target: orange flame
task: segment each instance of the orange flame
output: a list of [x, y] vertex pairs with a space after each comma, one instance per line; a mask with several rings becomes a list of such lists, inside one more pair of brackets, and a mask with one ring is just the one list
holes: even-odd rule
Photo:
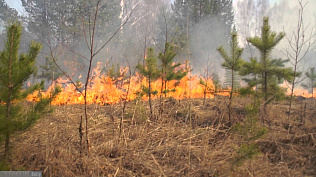
[[[92, 78], [87, 87], [87, 97], [86, 99], [88, 104], [111, 104], [118, 103], [125, 99], [125, 97], [128, 102], [137, 98], [136, 93], [141, 90], [142, 85], [148, 85], [147, 80], [143, 77], [136, 73], [135, 75], [127, 79], [122, 77], [117, 79], [117, 81], [121, 81], [121, 84], [119, 84], [114, 81], [109, 77], [101, 74], [101, 63], [98, 63], [97, 67], [92, 71]], [[199, 79], [196, 75], [190, 78], [187, 76], [179, 81], [172, 81], [168, 82], [167, 89], [175, 91], [167, 94], [168, 97], [172, 97], [176, 99], [193, 98], [204, 98], [204, 87], [199, 84]], [[52, 105], [79, 104], [84, 104], [84, 90], [80, 93], [74, 85], [67, 79], [61, 77], [48, 88], [46, 92], [42, 92], [42, 96], [48, 96], [53, 88], [57, 85], [62, 86], [62, 92], [52, 101]], [[161, 78], [152, 83], [152, 89], [159, 91], [161, 87]], [[27, 97], [28, 101], [35, 101], [40, 98], [37, 97], [38, 93], [34, 93], [34, 94]], [[209, 87], [214, 88], [214, 84], [210, 78], [207, 82]], [[127, 67], [120, 70], [121, 73], [126, 73], [129, 68]], [[215, 96], [211, 93], [206, 93], [206, 97], [212, 98]], [[153, 97], [158, 99], [161, 93], [159, 93]], [[129, 86], [129, 94], [126, 98], [127, 92]], [[147, 99], [147, 96], [143, 96], [142, 99]], [[142, 80], [139, 78], [143, 78]], [[129, 80], [129, 82], [125, 81]]]
[[[120, 77], [115, 80], [101, 73], [101, 69], [102, 63], [98, 63], [96, 68], [92, 72], [92, 77], [86, 89], [87, 94], [86, 100], [88, 104], [113, 104], [118, 103], [126, 99], [128, 101], [134, 100], [138, 97], [136, 93], [141, 90], [142, 85], [147, 85], [148, 83], [146, 79], [138, 74], [137, 73], [129, 78]], [[189, 74], [179, 81], [169, 81], [166, 89], [175, 91], [167, 93], [167, 97], [172, 97], [176, 99], [193, 98], [203, 98], [205, 93], [208, 98], [214, 98], [214, 93], [210, 93], [208, 90], [207, 94], [203, 85], [199, 84], [200, 78], [197, 76], [188, 77], [192, 74]], [[62, 87], [62, 92], [52, 101], [52, 105], [79, 104], [84, 104], [84, 98], [85, 90], [82, 88], [77, 88], [67, 79], [60, 77], [48, 88], [46, 92], [40, 92], [44, 96], [48, 96], [57, 84]], [[313, 94], [309, 94], [307, 90], [299, 89], [294, 89], [294, 96], [302, 96], [307, 98], [311, 98]], [[152, 83], [152, 89], [155, 90], [160, 91], [161, 87], [161, 78]], [[27, 97], [28, 101], [38, 101], [38, 91]], [[228, 89], [216, 94], [218, 95], [229, 96], [230, 90]], [[208, 87], [214, 89], [214, 85], [212, 79], [208, 79], [207, 82]], [[121, 74], [126, 73], [129, 69], [128, 67], [119, 69]], [[153, 96], [154, 99], [159, 98], [162, 93]], [[148, 98], [145, 94], [141, 99], [147, 100]], [[288, 89], [286, 94], [290, 95], [290, 89]], [[286, 87], [286, 82], [281, 86]], [[129, 88], [129, 93], [127, 96], [127, 91]], [[80, 82], [79, 85], [83, 85]]]
[[[306, 98], [316, 98], [315, 94], [313, 97], [312, 93], [309, 93], [308, 90], [303, 89], [299, 88], [295, 89], [294, 88], [293, 96], [302, 96]], [[291, 90], [289, 88], [287, 91], [287, 95], [290, 95], [291, 94]]]
[[[311, 92], [310, 94], [309, 91], [301, 88], [295, 88], [293, 91], [293, 96], [301, 96], [307, 98], [316, 98], [316, 97], [315, 93], [314, 96]], [[291, 95], [291, 88], [289, 86], [290, 84], [285, 81], [281, 86], [282, 87], [286, 89], [286, 93], [287, 95]]]

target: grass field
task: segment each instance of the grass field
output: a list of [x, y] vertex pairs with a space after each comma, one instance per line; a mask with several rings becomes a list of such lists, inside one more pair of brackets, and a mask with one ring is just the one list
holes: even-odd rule
[[[251, 160], [247, 160], [240, 166], [232, 166], [232, 162], [236, 153], [236, 149], [242, 144], [242, 137], [228, 126], [228, 97], [217, 96], [213, 99], [208, 99], [203, 107], [203, 99], [182, 100], [166, 99], [164, 103], [164, 111], [161, 116], [149, 121], [149, 107], [147, 101], [132, 101], [127, 104], [124, 116], [123, 132], [120, 137], [119, 127], [122, 114], [122, 105], [89, 105], [88, 110], [90, 119], [89, 136], [91, 143], [90, 152], [88, 156], [84, 141], [82, 142], [83, 152], [80, 156], [80, 149], [79, 126], [80, 118], [83, 114], [83, 105], [74, 105], [54, 106], [54, 112], [42, 118], [30, 129], [15, 136], [12, 141], [12, 169], [35, 170], [41, 170], [44, 176], [190, 176], [316, 176], [316, 101], [312, 99], [302, 100], [295, 100], [291, 117], [291, 124], [289, 129], [287, 112], [288, 106], [288, 101], [269, 104], [265, 126], [269, 132], [262, 138], [254, 142], [259, 146], [260, 154]], [[245, 106], [250, 103], [250, 99], [236, 96], [233, 103], [233, 124], [244, 121], [247, 114]], [[158, 115], [159, 101], [154, 100], [155, 115]]]

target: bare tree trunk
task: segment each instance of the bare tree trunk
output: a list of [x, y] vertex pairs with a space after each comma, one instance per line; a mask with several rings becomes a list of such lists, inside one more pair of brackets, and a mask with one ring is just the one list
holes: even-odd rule
[[312, 98], [314, 98], [314, 79], [312, 79]]
[[169, 81], [165, 81], [164, 88], [165, 86], [165, 98], [167, 98], [167, 82]]
[[80, 158], [82, 155], [82, 140], [83, 134], [82, 121], [82, 117], [81, 115], [79, 126], [78, 130], [79, 129], [80, 146], [80, 150], [79, 148], [80, 152]]
[[312, 79], [312, 98], [314, 98], [314, 79]]
[[88, 122], [87, 105], [87, 89], [90, 79], [90, 75], [92, 67], [92, 62], [95, 55], [94, 48], [95, 31], [96, 23], [98, 12], [100, 1], [101, 0], [98, 0], [96, 7], [96, 10], [94, 16], [93, 27], [91, 36], [89, 36], [90, 38], [90, 56], [88, 72], [86, 78], [85, 86], [84, 101], [84, 112], [85, 116], [86, 130], [86, 141], [88, 153], [90, 152], [89, 132], [88, 129]]
[[203, 98], [204, 96], [203, 101], [203, 106], [205, 106], [206, 99], [206, 95], [207, 91], [206, 92], [206, 88], [205, 86], [204, 93]]
[[164, 109], [163, 102], [163, 96], [164, 82], [164, 66], [162, 66], [162, 70], [161, 75], [162, 73], [161, 78], [161, 86], [160, 101], [160, 109], [159, 114], [160, 112], [160, 118], [162, 116], [163, 110]]
[[153, 116], [152, 106], [151, 99], [151, 76], [149, 75], [148, 79], [149, 87], [149, 91], [148, 96], [149, 100], [150, 112], [150, 116], [152, 120]]
[[[311, 40], [314, 35], [310, 35], [305, 41], [305, 36], [306, 28], [304, 28], [303, 14], [306, 3], [303, 6], [303, 0], [298, 0], [300, 7], [298, 15], [298, 21], [297, 28], [295, 32], [293, 31], [294, 42], [292, 42], [292, 39], [288, 39], [288, 41], [291, 51], [295, 54], [293, 55], [288, 49], [287, 52], [287, 56], [294, 61], [290, 63], [292, 63], [294, 67], [293, 79], [291, 83], [291, 91], [289, 107], [288, 114], [288, 122], [290, 126], [290, 119], [291, 115], [293, 98], [294, 94], [294, 89], [297, 84], [303, 80], [296, 80], [297, 75], [299, 68], [299, 63], [304, 59], [305, 55], [309, 52], [311, 45], [312, 41]], [[312, 91], [312, 96], [313, 94], [313, 89]]]

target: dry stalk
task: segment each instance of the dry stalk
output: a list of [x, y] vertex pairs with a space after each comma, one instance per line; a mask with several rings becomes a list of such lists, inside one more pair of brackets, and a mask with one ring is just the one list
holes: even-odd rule
[[[177, 107], [173, 108], [166, 105], [164, 115], [170, 120], [147, 123], [143, 122], [136, 125], [124, 123], [124, 135], [129, 146], [116, 145], [119, 121], [112, 122], [107, 119], [96, 119], [96, 124], [91, 124], [90, 132], [92, 147], [89, 158], [83, 156], [82, 164], [80, 164], [79, 151], [78, 125], [71, 123], [77, 121], [78, 113], [84, 105], [67, 105], [60, 107], [53, 113], [51, 122], [41, 119], [35, 127], [22, 134], [20, 138], [14, 141], [16, 150], [13, 158], [15, 166], [22, 166], [29, 170], [39, 169], [45, 171], [45, 175], [52, 176], [162, 176], [242, 176], [250, 176], [246, 169], [247, 165], [242, 167], [236, 172], [230, 171], [230, 163], [234, 151], [234, 147], [240, 143], [240, 137], [233, 134], [222, 123], [205, 127], [197, 125], [194, 129], [189, 126], [189, 119], [187, 124], [174, 119], [172, 114], [168, 115], [169, 109], [177, 109], [188, 108], [188, 100], [184, 100], [181, 108]], [[257, 142], [265, 156], [253, 160], [251, 165], [250, 172], [255, 172], [255, 176], [290, 176], [301, 176], [305, 174], [313, 176], [314, 172], [307, 173], [306, 170], [314, 170], [313, 164], [315, 143], [311, 144], [310, 140], [315, 140], [314, 125], [309, 122], [308, 116], [312, 115], [313, 111], [306, 110], [306, 123], [303, 128], [297, 127], [292, 130], [294, 134], [289, 141], [286, 137], [287, 131], [282, 125], [287, 122], [287, 115], [284, 115], [289, 105], [281, 105], [273, 116], [274, 111], [269, 114], [275, 118], [269, 132], [263, 140]], [[217, 110], [211, 107], [207, 109], [196, 109], [194, 113], [201, 119], [202, 112], [215, 118]], [[300, 116], [300, 103], [293, 106], [295, 115]], [[218, 106], [221, 112], [227, 111], [225, 103], [221, 101]], [[192, 106], [202, 104], [202, 99], [192, 101]], [[135, 104], [127, 104], [125, 109], [133, 111]], [[51, 136], [46, 150], [45, 146], [47, 137], [46, 133]], [[114, 105], [113, 110], [122, 109], [122, 105]], [[79, 170], [84, 168], [89, 163], [89, 172]], [[100, 106], [98, 111], [102, 112], [105, 108]], [[190, 166], [187, 165], [190, 157]], [[115, 115], [121, 115], [119, 111]], [[227, 112], [224, 112], [227, 120]], [[137, 112], [134, 118], [138, 118]], [[223, 116], [219, 112], [217, 116]], [[47, 127], [44, 131], [41, 127]], [[278, 160], [272, 162], [269, 160]]]
[[155, 158], [153, 154], [151, 154], [151, 156], [155, 163], [158, 167], [161, 173], [164, 177], [166, 177], [165, 172], [164, 174], [163, 170]]
[[135, 117], [136, 109], [138, 104], [138, 100], [136, 100], [135, 107], [134, 108], [133, 115], [131, 121], [131, 122], [133, 125], [137, 122], [135, 122]]
[[123, 132], [124, 134], [124, 125], [123, 125], [125, 110], [127, 102], [127, 101], [129, 94], [131, 82], [132, 72], [131, 74], [131, 69], [130, 69], [131, 67], [128, 61], [129, 60], [127, 60], [129, 68], [129, 74], [128, 87], [125, 98], [124, 99], [123, 105], [121, 118], [120, 123], [119, 129], [120, 127], [119, 134], [120, 138], [122, 134]]
[[114, 177], [116, 177], [119, 171], [119, 168], [117, 168], [116, 173], [115, 171]]

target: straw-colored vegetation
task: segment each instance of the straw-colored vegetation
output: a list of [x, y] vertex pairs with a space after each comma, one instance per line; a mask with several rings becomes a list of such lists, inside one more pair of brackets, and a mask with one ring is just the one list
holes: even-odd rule
[[[292, 112], [293, 123], [289, 129], [287, 112], [288, 108], [287, 102], [268, 104], [268, 114], [265, 127], [269, 130], [264, 136], [254, 142], [260, 152], [253, 159], [248, 159], [238, 166], [233, 163], [238, 149], [243, 142], [243, 138], [231, 128], [227, 128], [228, 120], [228, 112], [227, 105], [229, 101], [228, 97], [217, 96], [213, 99], [208, 99], [204, 107], [202, 99], [184, 100], [179, 101], [172, 99], [165, 100], [165, 110], [162, 116], [156, 121], [150, 121], [150, 112], [148, 103], [143, 101], [132, 101], [127, 104], [124, 117], [124, 129], [121, 137], [119, 134], [119, 127], [122, 109], [122, 105], [88, 105], [90, 126], [89, 126], [91, 145], [89, 156], [79, 154], [80, 142], [78, 129], [83, 107], [82, 105], [74, 105], [56, 106], [54, 113], [40, 119], [37, 124], [25, 132], [14, 136], [12, 141], [13, 149], [11, 169], [41, 170], [45, 176], [316, 176], [316, 154], [316, 119], [315, 100], [295, 100]], [[238, 123], [242, 124], [246, 119], [247, 111], [244, 109], [249, 102], [249, 98], [237, 97], [232, 106], [232, 127]], [[153, 109], [159, 107], [159, 100], [153, 100]]]

